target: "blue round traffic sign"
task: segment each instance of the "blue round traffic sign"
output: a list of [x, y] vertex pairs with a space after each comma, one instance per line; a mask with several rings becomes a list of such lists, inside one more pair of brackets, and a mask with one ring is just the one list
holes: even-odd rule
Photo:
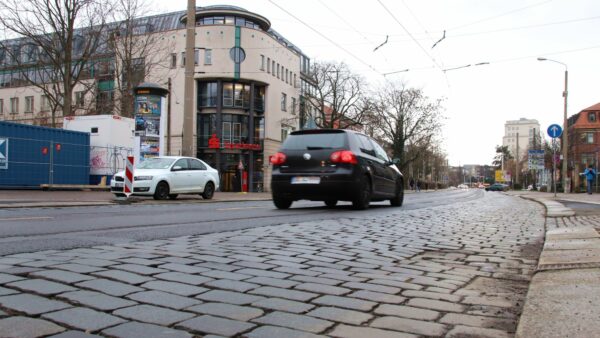
[[552, 138], [557, 138], [561, 136], [563, 131], [561, 126], [557, 124], [553, 124], [549, 126], [547, 130], [548, 135]]

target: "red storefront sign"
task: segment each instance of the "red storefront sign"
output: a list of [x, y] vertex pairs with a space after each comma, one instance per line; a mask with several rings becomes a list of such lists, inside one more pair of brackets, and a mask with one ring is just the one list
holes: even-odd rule
[[[253, 150], [257, 150], [257, 151], [261, 150], [261, 145], [259, 144], [237, 143], [233, 143], [225, 142], [224, 141], [222, 149], [234, 149]], [[218, 139], [216, 135], [217, 134], [212, 134], [211, 138], [209, 138], [208, 143], [208, 148], [213, 149], [221, 149], [219, 137]]]

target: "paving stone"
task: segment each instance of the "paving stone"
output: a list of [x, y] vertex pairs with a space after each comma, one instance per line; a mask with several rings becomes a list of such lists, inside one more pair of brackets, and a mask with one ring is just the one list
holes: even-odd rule
[[10, 318], [0, 319], [0, 337], [4, 337], [33, 338], [55, 334], [66, 330], [66, 329], [55, 324], [44, 320], [24, 317], [8, 317]]
[[387, 315], [413, 319], [426, 320], [434, 320], [441, 316], [439, 312], [430, 310], [417, 308], [409, 306], [400, 305], [396, 305], [382, 304], [375, 309], [374, 313], [381, 315]]
[[327, 278], [316, 277], [300, 275], [296, 275], [298, 276], [293, 276], [289, 278], [292, 280], [309, 283], [315, 283], [329, 285], [334, 286], [342, 283], [340, 280]]
[[237, 260], [222, 257], [207, 255], [194, 255], [193, 258], [201, 261], [212, 262], [220, 263], [225, 264], [229, 264], [234, 262]]
[[67, 264], [60, 264], [52, 266], [52, 268], [55, 268], [72, 272], [85, 274], [99, 271], [106, 270], [105, 269], [101, 267], [85, 265], [69, 263], [65, 263]]
[[214, 279], [201, 276], [178, 272], [167, 272], [169, 273], [164, 273], [156, 275], [154, 277], [165, 280], [181, 283], [195, 285], [200, 285], [213, 280]]
[[214, 288], [223, 289], [241, 292], [245, 292], [260, 287], [261, 285], [249, 283], [241, 281], [232, 280], [224, 279], [220, 279], [205, 283], [205, 286]]
[[70, 327], [86, 331], [93, 332], [112, 326], [126, 322], [126, 320], [104, 313], [85, 308], [72, 308], [46, 314], [42, 315], [43, 318], [52, 320], [52, 321], [64, 324]]
[[319, 296], [318, 294], [314, 293], [286, 289], [271, 287], [260, 287], [249, 292], [252, 294], [262, 295], [264, 296], [282, 298], [293, 300], [302, 301], [309, 301], [309, 300]]
[[201, 267], [192, 265], [188, 265], [176, 263], [166, 263], [168, 264], [163, 264], [158, 266], [158, 269], [159, 268], [172, 271], [193, 274], [200, 273], [210, 271], [210, 269], [205, 267]]
[[411, 298], [407, 304], [411, 306], [429, 309], [442, 311], [447, 312], [463, 312], [467, 309], [464, 305], [456, 304], [448, 302], [428, 299], [420, 298]]
[[[324, 278], [341, 281], [342, 282], [363, 282], [367, 280], [366, 278], [361, 278], [353, 276], [341, 274], [333, 273], [335, 274], [327, 273], [319, 276], [319, 278]], [[315, 270], [317, 269], [312, 269]]]
[[8, 296], [0, 297], [0, 305], [5, 308], [15, 311], [21, 312], [31, 316], [39, 315], [45, 313], [68, 308], [72, 306], [66, 303], [30, 294], [17, 294]]
[[220, 317], [224, 317], [235, 320], [244, 321], [248, 321], [255, 318], [262, 316], [264, 312], [261, 309], [245, 306], [234, 305], [222, 303], [206, 303], [194, 306], [193, 306], [185, 310], [190, 311], [202, 314], [219, 316]]
[[401, 296], [393, 295], [365, 290], [361, 290], [348, 295], [346, 296], [350, 297], [359, 298], [361, 299], [373, 301], [380, 303], [400, 304], [406, 300], [406, 298]]
[[[184, 296], [192, 296], [200, 294], [204, 292], [208, 291], [208, 289], [204, 288], [181, 283], [164, 281], [152, 281], [141, 285], [141, 287], [148, 289], [162, 291], [179, 295]], [[142, 291], [141, 289], [137, 291]]]
[[76, 331], [70, 330], [71, 331], [66, 331], [57, 335], [54, 335], [47, 338], [101, 338], [101, 336], [89, 334], [80, 331]]
[[128, 258], [118, 259], [118, 261], [128, 264], [132, 264], [148, 266], [153, 266], [164, 263], [160, 261], [150, 259], [133, 257], [132, 258]]
[[17, 276], [9, 274], [4, 273], [0, 273], [0, 285], [1, 285], [17, 281], [25, 279], [24, 277]]
[[37, 261], [32, 261], [19, 264], [22, 266], [38, 268], [45, 268], [53, 265], [62, 263], [62, 261], [50, 260], [35, 260]]
[[276, 265], [257, 262], [243, 261], [237, 261], [233, 263], [232, 262], [232, 266], [236, 266], [246, 268], [252, 269], [254, 270], [265, 271], [269, 269], [272, 269], [277, 267]]
[[213, 290], [196, 296], [196, 298], [206, 301], [221, 302], [237, 305], [244, 305], [248, 304], [264, 299], [264, 297], [235, 292], [219, 290]]
[[2, 273], [13, 275], [17, 275], [22, 277], [34, 272], [44, 270], [40, 268], [26, 267], [16, 266], [18, 267], [13, 267], [6, 269], [2, 269]]
[[245, 334], [245, 337], [252, 338], [279, 338], [283, 337], [290, 338], [315, 338], [324, 337], [326, 336], [312, 334], [307, 332], [294, 330], [292, 329], [282, 327], [270, 326], [262, 326], [254, 330], [249, 333]]
[[455, 325], [464, 325], [468, 326], [486, 328], [490, 328], [508, 331], [514, 331], [516, 327], [516, 320], [495, 317], [481, 316], [471, 315], [465, 314], [449, 313], [440, 319], [440, 323]]
[[327, 305], [332, 306], [349, 309], [355, 310], [366, 311], [370, 311], [377, 303], [370, 301], [363, 300], [344, 297], [334, 296], [323, 296], [316, 299], [312, 300], [312, 303], [323, 305]]
[[320, 307], [314, 310], [313, 310], [306, 314], [306, 315], [327, 320], [349, 324], [360, 325], [368, 321], [374, 317], [372, 315], [357, 311], [342, 309], [334, 307]]
[[246, 282], [258, 284], [275, 287], [282, 288], [290, 288], [301, 283], [298, 282], [276, 278], [266, 277], [255, 277], [250, 279], [245, 280]]
[[111, 337], [120, 338], [192, 338], [192, 335], [184, 331], [171, 329], [161, 326], [151, 324], [134, 322], [128, 322], [111, 328], [105, 329], [102, 333]]
[[283, 267], [279, 266], [281, 267], [277, 267], [272, 270], [273, 271], [281, 273], [285, 273], [289, 275], [301, 275], [310, 276], [314, 277], [320, 275], [320, 273], [308, 269], [300, 268], [287, 267]]
[[10, 295], [12, 294], [16, 294], [20, 292], [12, 289], [11, 289], [0, 287], [0, 296]]
[[49, 281], [40, 279], [30, 279], [26, 280], [18, 281], [6, 284], [6, 286], [19, 289], [20, 290], [33, 292], [38, 294], [47, 295], [54, 295], [65, 292], [73, 291], [78, 290], [67, 285]]
[[239, 273], [235, 273], [226, 271], [214, 270], [213, 270], [201, 273], [201, 275], [217, 279], [226, 279], [239, 281], [248, 279], [253, 277], [254, 276]]
[[[238, 270], [242, 267], [236, 265], [219, 263], [211, 262], [202, 262], [204, 263], [200, 263], [193, 265], [196, 267], [204, 269], [206, 271], [214, 269], [215, 270], [227, 271], [231, 272], [237, 270]], [[187, 271], [183, 271], [181, 272], [185, 272]], [[194, 272], [189, 272], [192, 273]]]
[[169, 326], [175, 323], [183, 321], [195, 317], [191, 313], [173, 310], [167, 308], [144, 304], [145, 305], [138, 305], [113, 311], [114, 315], [138, 321], [154, 324]]
[[143, 291], [141, 288], [127, 284], [113, 281], [105, 279], [93, 279], [95, 280], [86, 281], [76, 284], [78, 287], [90, 289], [105, 293], [114, 296], [124, 296], [131, 293]]
[[250, 330], [256, 326], [256, 325], [249, 323], [232, 320], [223, 318], [215, 317], [208, 315], [197, 317], [180, 323], [175, 326], [178, 328], [182, 328], [193, 331], [198, 332], [208, 333], [226, 336], [234, 336]]
[[384, 276], [389, 278], [387, 278], [373, 279], [369, 281], [369, 283], [374, 284], [393, 287], [396, 288], [412, 290], [419, 290], [424, 289], [422, 285], [405, 282], [404, 282], [397, 280], [387, 279], [390, 278], [399, 278], [395, 276]]
[[136, 305], [138, 303], [107, 295], [99, 292], [89, 291], [76, 291], [60, 294], [58, 298], [69, 300], [70, 302], [87, 306], [98, 310], [109, 311], [125, 307]]
[[155, 259], [158, 261], [181, 264], [194, 264], [199, 263], [199, 261], [194, 259], [182, 257], [175, 257], [169, 256], [167, 257], [162, 257]]
[[253, 322], [270, 325], [287, 327], [289, 328], [316, 333], [324, 332], [324, 331], [335, 324], [331, 322], [303, 315], [286, 313], [285, 312], [275, 311], [264, 316], [253, 320]]
[[432, 322], [386, 316], [378, 318], [371, 322], [370, 326], [373, 327], [392, 330], [405, 332], [429, 336], [442, 336], [447, 331], [447, 327], [444, 325]]
[[140, 302], [179, 310], [195, 305], [200, 304], [201, 301], [188, 297], [184, 297], [177, 295], [165, 292], [159, 291], [148, 291], [144, 292], [141, 292], [128, 295], [127, 298]]
[[275, 265], [279, 267], [283, 267], [299, 269], [307, 269], [311, 266], [308, 265], [291, 262], [287, 261], [275, 260], [268, 260], [264, 263]]
[[72, 284], [83, 281], [94, 279], [94, 277], [82, 274], [67, 271], [57, 270], [42, 270], [44, 271], [33, 272], [30, 276], [42, 278], [65, 283]]
[[257, 269], [247, 268], [245, 269], [237, 270], [236, 273], [254, 276], [265, 277], [277, 278], [284, 279], [290, 276], [289, 274], [278, 272], [261, 270]]
[[78, 258], [80, 259], [75, 259], [71, 261], [71, 263], [85, 265], [100, 267], [107, 267], [109, 266], [118, 264], [119, 263], [113, 261], [101, 259], [91, 258]]
[[313, 283], [305, 283], [295, 286], [295, 289], [307, 291], [322, 294], [327, 294], [340, 296], [348, 293], [352, 290], [344, 288], [328, 285]]
[[335, 328], [329, 335], [334, 337], [351, 338], [364, 338], [368, 337], [387, 338], [416, 338], [419, 336], [401, 332], [388, 331], [369, 327], [362, 327], [350, 326], [342, 324], [335, 327]]
[[154, 280], [154, 278], [143, 276], [133, 273], [124, 271], [116, 270], [106, 270], [92, 273], [94, 276], [103, 277], [123, 282], [134, 285], [141, 284], [150, 281]]
[[493, 338], [506, 338], [513, 337], [513, 334], [503, 331], [494, 329], [480, 328], [460, 325], [456, 325], [445, 337], [453, 337], [457, 338], [466, 337], [479, 337], [486, 338], [484, 337]]
[[341, 285], [342, 286], [351, 289], [367, 290], [376, 292], [392, 294], [397, 294], [402, 290], [399, 288], [379, 285], [367, 283], [348, 282]]
[[458, 303], [462, 297], [455, 295], [445, 294], [441, 293], [424, 291], [410, 290], [404, 290], [401, 295], [412, 298], [425, 298], [437, 300], [441, 300], [450, 302], [454, 303]]
[[122, 270], [142, 275], [146, 275], [147, 276], [156, 274], [161, 273], [167, 272], [169, 271], [165, 269], [149, 267], [144, 265], [132, 264], [120, 264], [122, 265], [117, 265], [111, 266], [111, 268], [116, 269]]
[[468, 296], [461, 302], [466, 304], [481, 305], [487, 305], [491, 306], [511, 308], [515, 306], [514, 302], [511, 301], [503, 297], [487, 296]]
[[254, 306], [267, 309], [285, 311], [283, 312], [299, 313], [303, 313], [309, 311], [316, 306], [302, 302], [298, 302], [285, 299], [277, 298], [268, 298], [266, 299], [260, 300], [252, 303], [251, 305]]

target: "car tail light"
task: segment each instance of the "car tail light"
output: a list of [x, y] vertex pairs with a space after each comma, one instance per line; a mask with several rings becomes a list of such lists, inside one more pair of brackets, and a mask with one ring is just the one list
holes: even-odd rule
[[274, 165], [280, 165], [286, 162], [286, 156], [284, 153], [280, 152], [279, 152], [274, 155], [270, 157], [270, 162]]
[[337, 151], [333, 153], [330, 155], [330, 159], [332, 163], [341, 163], [356, 164], [358, 163], [357, 159], [355, 155], [352, 151], [346, 150], [340, 150], [342, 151]]

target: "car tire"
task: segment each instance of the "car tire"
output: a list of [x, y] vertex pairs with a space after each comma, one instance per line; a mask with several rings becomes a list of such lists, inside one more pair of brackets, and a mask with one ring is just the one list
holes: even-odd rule
[[175, 200], [178, 196], [178, 194], [169, 194], [168, 198], [172, 200]]
[[209, 182], [205, 185], [203, 193], [201, 194], [203, 198], [209, 200], [213, 198], [215, 190], [215, 187], [213, 183], [211, 182]]
[[157, 184], [157, 185], [155, 189], [155, 194], [154, 192], [153, 198], [156, 200], [165, 200], [169, 197], [169, 193], [170, 191], [169, 186], [166, 182], [162, 181]]
[[273, 196], [273, 202], [277, 209], [289, 209], [291, 206], [293, 202], [291, 199], [284, 198], [276, 196]]
[[402, 206], [404, 197], [404, 190], [403, 181], [399, 180], [396, 185], [396, 194], [394, 198], [390, 199], [390, 202], [391, 206], [398, 207]]
[[371, 183], [369, 177], [365, 175], [361, 179], [359, 185], [359, 190], [356, 195], [352, 201], [352, 209], [357, 210], [364, 210], [368, 208], [370, 203], [372, 191], [371, 190]]
[[338, 201], [339, 200], [335, 200], [334, 199], [330, 200], [326, 200], [324, 201], [325, 205], [329, 208], [333, 208], [337, 205]]

